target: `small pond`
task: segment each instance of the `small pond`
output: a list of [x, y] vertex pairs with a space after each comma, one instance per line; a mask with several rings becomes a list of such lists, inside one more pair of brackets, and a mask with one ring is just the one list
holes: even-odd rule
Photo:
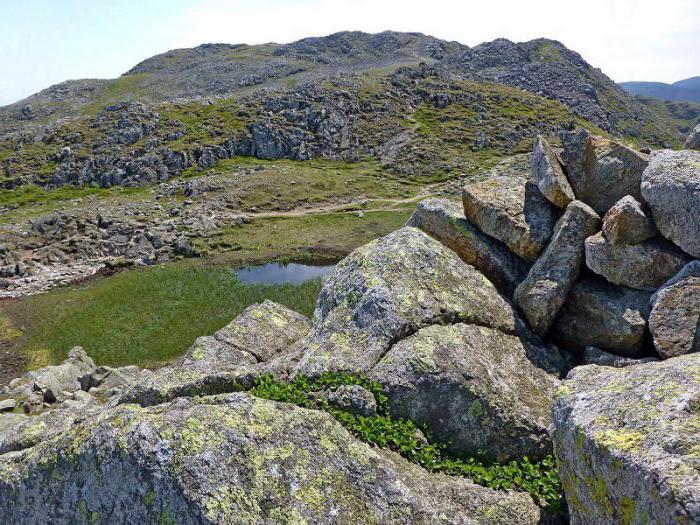
[[291, 283], [300, 283], [323, 276], [333, 270], [334, 265], [311, 265], [295, 263], [281, 264], [283, 263], [272, 262], [267, 264], [234, 269], [235, 273], [241, 282], [250, 283], [270, 284]]

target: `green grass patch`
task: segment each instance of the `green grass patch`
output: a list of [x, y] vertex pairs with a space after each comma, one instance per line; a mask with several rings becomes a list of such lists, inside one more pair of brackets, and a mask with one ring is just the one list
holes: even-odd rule
[[[498, 490], [518, 490], [528, 492], [538, 504], [559, 513], [563, 507], [562, 501], [563, 493], [553, 457], [549, 456], [538, 462], [531, 462], [527, 457], [505, 464], [489, 463], [478, 457], [458, 457], [447, 453], [447, 443], [432, 442], [425, 428], [420, 430], [428, 437], [427, 443], [417, 437], [419, 427], [410, 421], [391, 416], [387, 399], [380, 384], [361, 375], [345, 373], [327, 372], [313, 380], [299, 375], [289, 382], [279, 381], [269, 376], [258, 378], [250, 392], [255, 396], [280, 402], [288, 402], [302, 407], [328, 411], [342, 424], [361, 440], [377, 446], [394, 450], [409, 460], [419, 464], [428, 470], [467, 477], [478, 484]], [[327, 401], [309, 394], [327, 389], [334, 390], [341, 385], [360, 385], [373, 393], [377, 402], [377, 414], [372, 416], [361, 416], [328, 405]]]
[[62, 361], [71, 347], [81, 345], [98, 364], [117, 366], [132, 364], [154, 366], [165, 363], [181, 355], [198, 336], [209, 335], [227, 324], [249, 305], [270, 299], [310, 317], [320, 288], [320, 279], [300, 284], [265, 285], [241, 283], [229, 267], [205, 267], [195, 261], [126, 271], [107, 278], [97, 279], [79, 286], [61, 289], [4, 303], [2, 315], [8, 325], [21, 327], [23, 334], [12, 347], [27, 356], [29, 369]]

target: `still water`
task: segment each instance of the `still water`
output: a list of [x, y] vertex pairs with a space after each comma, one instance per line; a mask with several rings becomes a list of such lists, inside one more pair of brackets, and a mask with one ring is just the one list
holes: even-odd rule
[[285, 264], [277, 263], [269, 263], [264, 265], [247, 267], [233, 270], [241, 282], [252, 283], [270, 284], [289, 283], [299, 283], [322, 276], [330, 272], [335, 266], [331, 265], [318, 266], [294, 263]]

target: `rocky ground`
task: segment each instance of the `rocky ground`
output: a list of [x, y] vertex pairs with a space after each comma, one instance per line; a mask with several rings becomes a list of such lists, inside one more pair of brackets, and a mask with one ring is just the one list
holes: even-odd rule
[[[699, 350], [698, 255], [700, 152], [691, 150], [639, 152], [579, 129], [564, 134], [560, 151], [539, 137], [529, 167], [516, 157], [464, 183], [462, 207], [447, 198], [422, 200], [407, 225], [352, 252], [325, 280], [312, 320], [270, 301], [252, 306], [215, 334], [199, 338], [179, 361], [156, 371], [96, 366], [81, 348], [74, 348], [64, 363], [29, 373], [3, 387], [0, 405], [0, 495], [10, 504], [0, 509], [3, 521], [95, 522], [109, 515], [121, 522], [165, 519], [180, 523], [310, 522], [453, 523], [691, 523], [700, 522], [700, 466], [697, 460], [700, 356]], [[540, 472], [535, 485], [524, 472], [544, 466], [553, 452], [558, 470], [550, 486]], [[519, 473], [507, 482], [501, 480], [497, 465], [508, 464]], [[560, 489], [568, 512], [557, 502]], [[592, 191], [604, 183], [607, 194]]]

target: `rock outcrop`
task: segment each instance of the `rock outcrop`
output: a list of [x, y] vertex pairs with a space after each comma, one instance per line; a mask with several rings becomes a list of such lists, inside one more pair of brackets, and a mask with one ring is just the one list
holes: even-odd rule
[[686, 139], [684, 146], [685, 149], [700, 150], [700, 124], [698, 124], [690, 133]]
[[662, 357], [667, 358], [700, 351], [700, 261], [695, 261], [685, 266], [681, 271], [662, 286], [651, 298], [651, 313], [649, 319], [649, 327], [656, 350]]
[[556, 219], [555, 209], [539, 190], [537, 184], [530, 178], [530, 168], [526, 157], [519, 160], [516, 156], [515, 160], [508, 160], [501, 163], [485, 175], [468, 181], [464, 187], [462, 197], [466, 219], [488, 235], [502, 242], [514, 253], [525, 260], [535, 261], [551, 236]]
[[662, 361], [619, 368], [588, 366], [576, 368], [558, 391], [553, 410], [554, 446], [572, 524], [655, 523], [700, 523], [700, 465], [698, 461], [700, 394], [700, 353]]
[[520, 308], [536, 333], [543, 335], [547, 333], [557, 313], [566, 300], [568, 293], [578, 277], [584, 257], [583, 243], [586, 238], [596, 231], [600, 218], [590, 207], [579, 201], [574, 201], [568, 205], [564, 214], [556, 224], [552, 238], [545, 251], [535, 263], [525, 279], [517, 288], [514, 295], [514, 301]]
[[692, 257], [700, 257], [700, 152], [684, 150], [680, 151], [665, 150], [653, 153], [649, 166], [644, 172], [641, 187], [641, 193], [644, 199], [650, 206], [655, 223], [662, 235], [673, 242]]
[[114, 520], [125, 523], [255, 523], [296, 522], [329, 523], [338, 519], [372, 523], [536, 524], [541, 514], [528, 495], [496, 491], [474, 485], [464, 479], [429, 473], [394, 454], [378, 450], [356, 440], [330, 414], [235, 394], [180, 400], [150, 408], [125, 405], [103, 411], [97, 418], [76, 423], [70, 430], [21, 453], [0, 455], [0, 522], [7, 523], [51, 522], [56, 525]]

